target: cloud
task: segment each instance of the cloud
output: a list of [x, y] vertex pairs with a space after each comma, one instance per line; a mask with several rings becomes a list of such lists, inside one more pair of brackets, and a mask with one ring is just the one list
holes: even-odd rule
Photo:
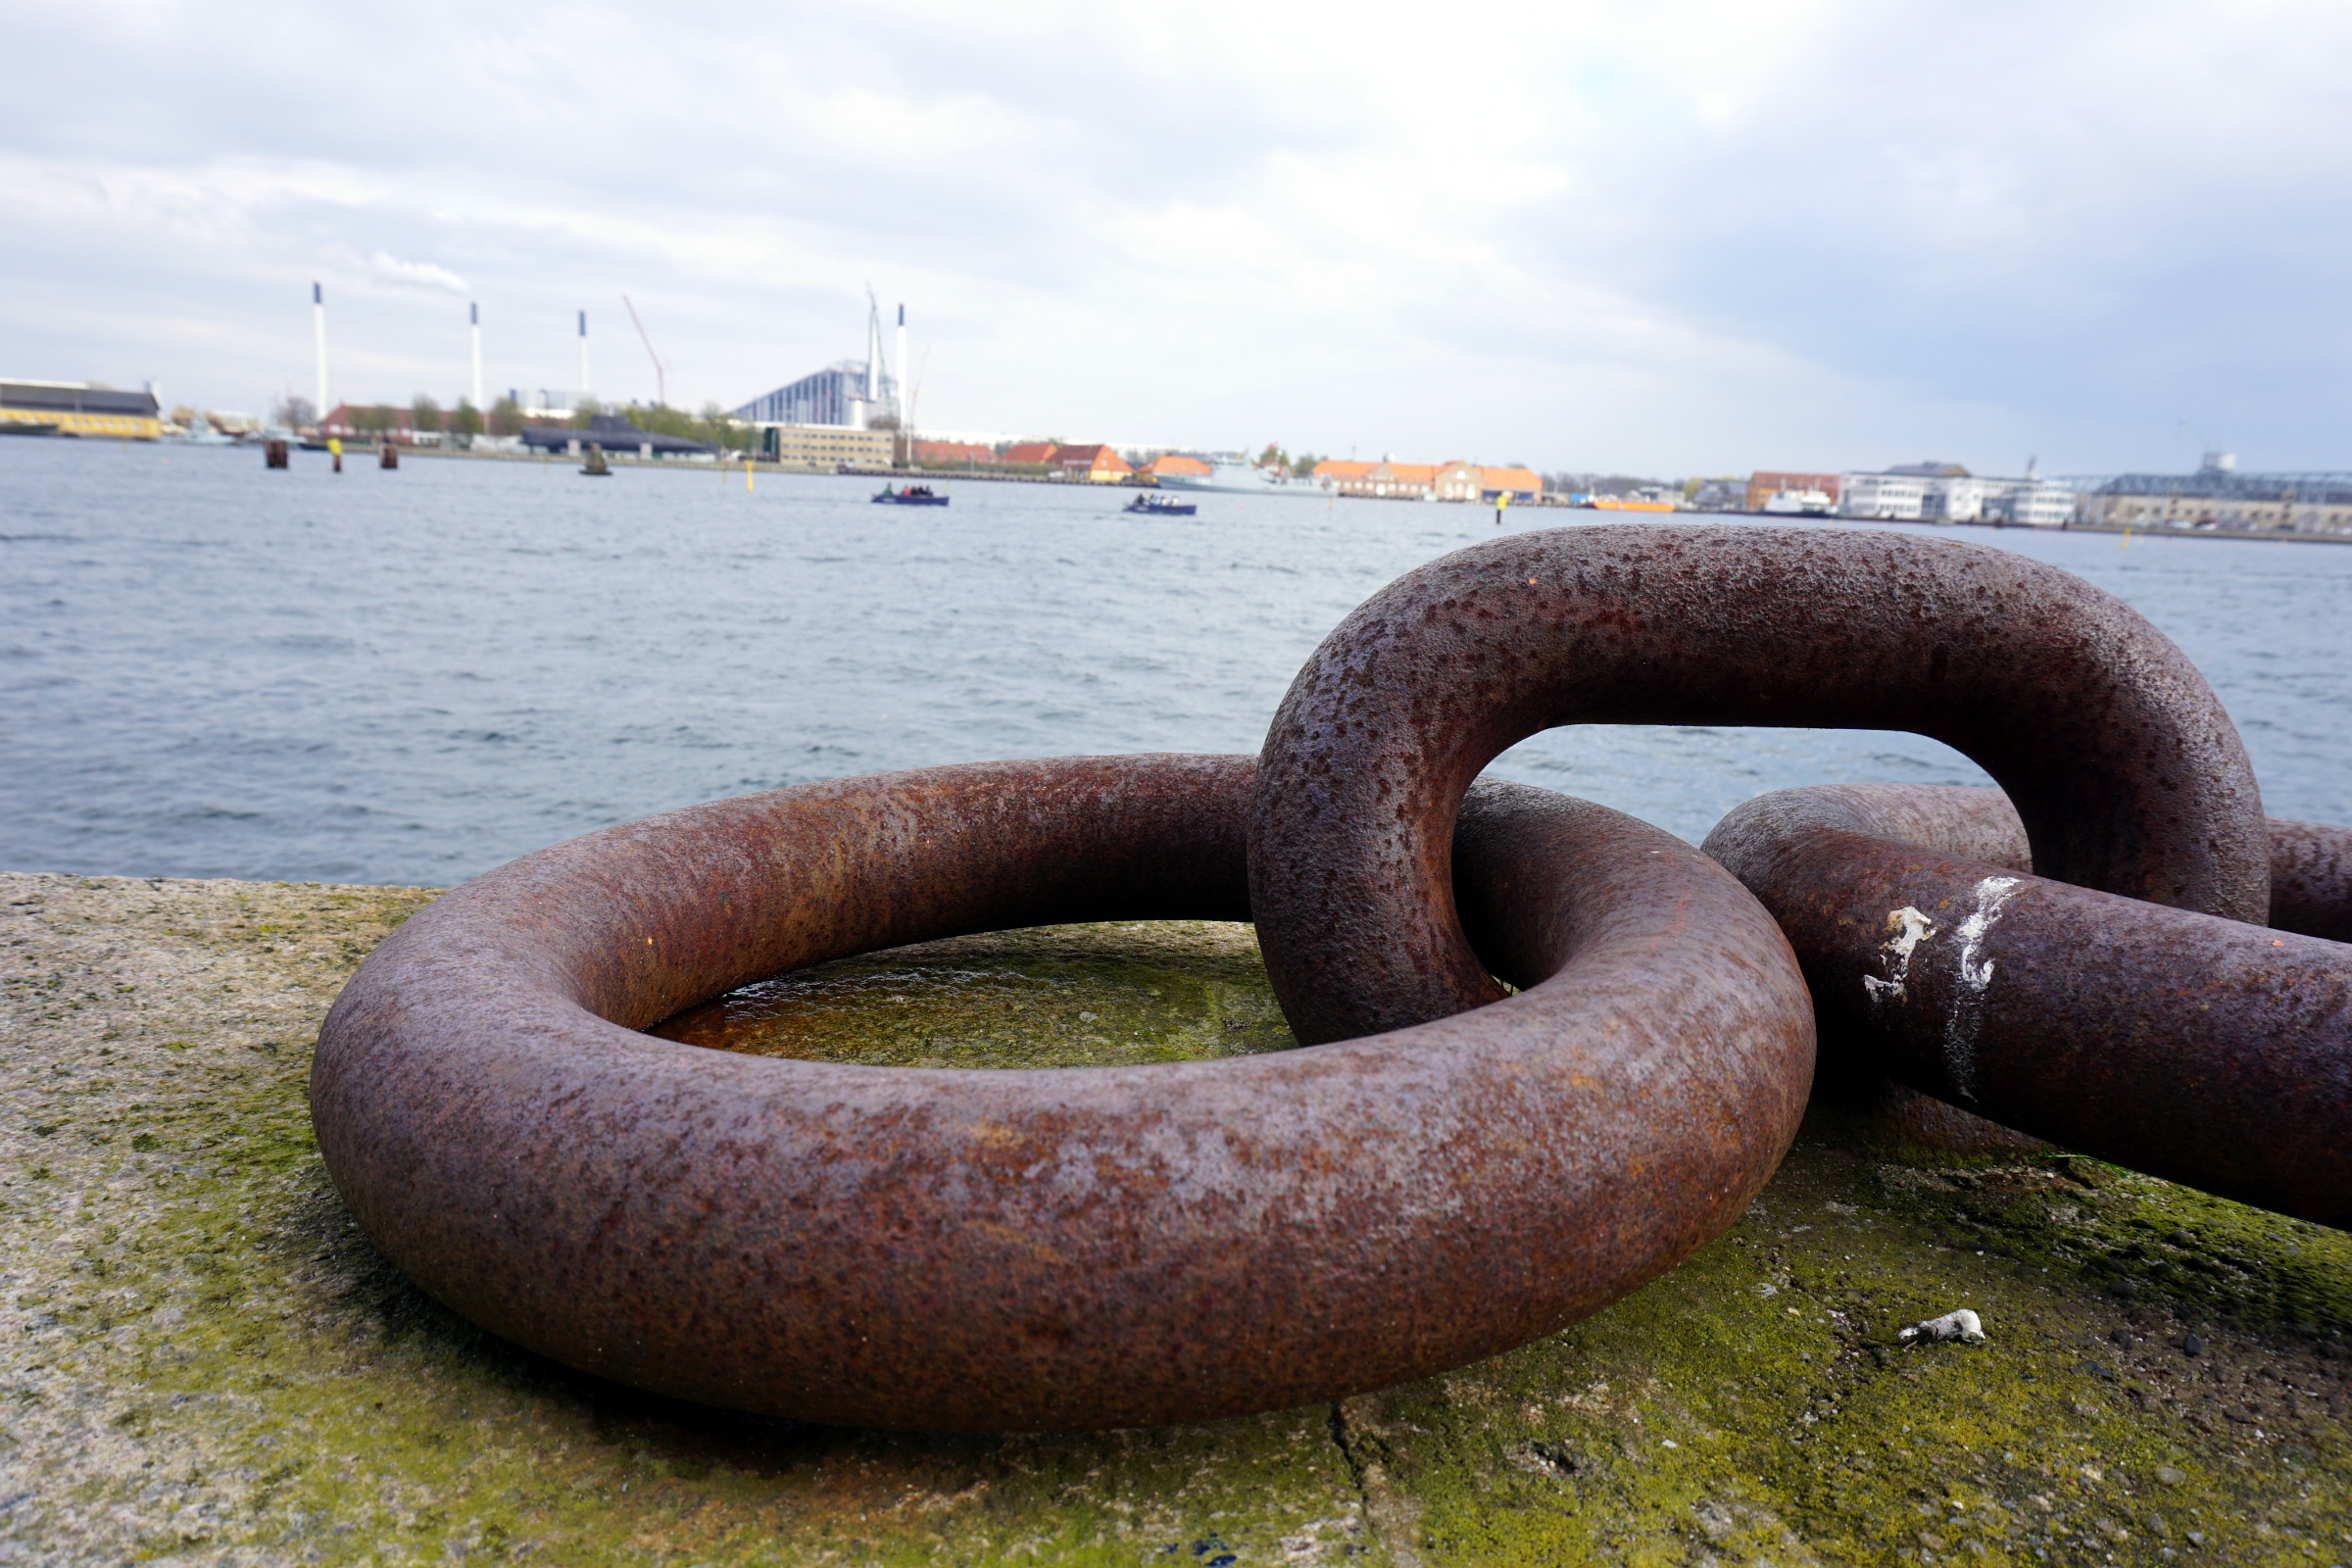
[[419, 0], [400, 30], [330, 13], [286, 29], [266, 9], [223, 0], [210, 8], [144, 7], [127, 27], [59, 7], [24, 19], [0, 71], [0, 324], [52, 373], [267, 387], [307, 364], [307, 280], [343, 281], [333, 318], [339, 381], [361, 394], [455, 389], [465, 358], [462, 298], [480, 298], [492, 380], [558, 387], [574, 379], [573, 312], [589, 311], [600, 392], [651, 397], [655, 378], [618, 307], [628, 291], [672, 371], [673, 399], [734, 403], [862, 347], [864, 283], [908, 306], [929, 421], [962, 427], [1490, 458], [1671, 471], [1857, 465], [1927, 456], [2082, 471], [2182, 459], [2181, 418], [2230, 437], [2253, 466], [2341, 466], [2352, 301], [2337, 285], [2352, 240], [2352, 102], [2329, 75], [2352, 42], [2352, 11], [2269, 0], [2215, 14], [2186, 0], [2029, 7], [2014, 0], [1713, 0], [1427, 9], [1210, 4], [723, 6], [679, 16], [608, 5], [480, 12]]
[[464, 279], [448, 269], [431, 264], [404, 261], [379, 248], [367, 258], [367, 272], [370, 280], [388, 287], [414, 289], [465, 298], [467, 292]]

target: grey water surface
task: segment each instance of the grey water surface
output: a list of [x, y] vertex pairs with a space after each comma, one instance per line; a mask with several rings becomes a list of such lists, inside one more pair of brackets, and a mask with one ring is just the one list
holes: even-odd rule
[[[761, 475], [748, 494], [741, 470], [627, 468], [590, 480], [569, 466], [412, 458], [393, 473], [298, 452], [291, 471], [269, 472], [258, 451], [20, 439], [0, 442], [0, 868], [448, 885], [533, 849], [608, 824], [709, 799], [834, 776], [981, 759], [1161, 750], [1252, 752], [1297, 665], [1346, 612], [1401, 571], [1497, 531], [1484, 509], [1427, 504], [1205, 498], [1195, 519], [1127, 518], [1121, 492], [1030, 484], [959, 483], [947, 510], [870, 506], [873, 480]], [[2175, 538], [1936, 529], [2063, 565], [2132, 603], [2195, 659], [2239, 723], [2273, 814], [2352, 823], [2351, 548]], [[1587, 726], [1544, 733], [1505, 754], [1494, 771], [1598, 800], [1696, 841], [1724, 811], [1760, 791], [1818, 781], [1984, 782], [1974, 764], [1934, 741], [1888, 732]], [[1508, 526], [1615, 525], [1585, 514], [1528, 511]]]

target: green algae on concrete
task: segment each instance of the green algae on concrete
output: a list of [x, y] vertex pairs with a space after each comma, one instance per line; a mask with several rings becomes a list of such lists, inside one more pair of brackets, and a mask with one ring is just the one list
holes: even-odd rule
[[[2073, 1157], [1923, 1160], [1865, 1147], [1833, 1123], [1808, 1136], [1736, 1229], [1646, 1291], [1558, 1335], [1469, 1369], [1330, 1405], [1183, 1429], [994, 1438], [879, 1434], [755, 1420], [633, 1394], [500, 1344], [411, 1289], [355, 1231], [316, 1159], [303, 1094], [310, 1043], [334, 990], [370, 945], [430, 895], [418, 890], [0, 876], [0, 1562], [1090, 1563], [1229, 1568], [1257, 1563], [2352, 1563], [2352, 1451], [2346, 1422], [2352, 1239]], [[1183, 924], [1013, 932], [861, 959], [760, 992], [746, 1048], [857, 1060], [1059, 1063], [1224, 1054], [1285, 1044], [1245, 928]], [[1897, 1347], [1901, 1324], [1966, 1304], [1984, 1315], [1988, 1344]]]
[[1045, 928], [947, 940], [826, 964], [747, 987], [666, 1021], [651, 1032], [667, 1038], [752, 1054], [891, 1066], [966, 1067], [1124, 1065], [1255, 1054], [1298, 1045], [1267, 987], [1249, 927], [1220, 922], [1170, 921]]

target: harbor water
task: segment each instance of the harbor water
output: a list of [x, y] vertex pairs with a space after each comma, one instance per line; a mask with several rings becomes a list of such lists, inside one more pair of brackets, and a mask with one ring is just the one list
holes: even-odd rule
[[[1469, 506], [1202, 496], [1191, 519], [1122, 515], [1126, 490], [1013, 483], [955, 483], [945, 510], [871, 506], [872, 481], [668, 467], [582, 479], [573, 464], [413, 459], [394, 472], [297, 452], [290, 471], [267, 471], [260, 452], [30, 439], [0, 445], [0, 867], [92, 873], [449, 885], [549, 842], [693, 802], [809, 780], [961, 760], [1134, 751], [1253, 752], [1297, 665], [1348, 609], [1414, 564], [1496, 534], [1491, 512]], [[2079, 573], [2135, 606], [2196, 661], [2238, 722], [2273, 814], [2352, 823], [2352, 548], [1965, 528], [1931, 531], [2023, 553]], [[1696, 841], [1726, 809], [1764, 790], [1823, 781], [1984, 782], [1965, 758], [1920, 737], [1885, 732], [1587, 725], [1539, 735], [1497, 760], [1494, 772], [1601, 801]], [[1591, 514], [1522, 509], [1506, 527], [1621, 526]]]

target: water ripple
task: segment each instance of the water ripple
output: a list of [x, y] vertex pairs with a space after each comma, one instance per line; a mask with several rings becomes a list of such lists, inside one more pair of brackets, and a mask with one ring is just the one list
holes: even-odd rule
[[[971, 483], [916, 522], [869, 506], [867, 480], [762, 477], [755, 495], [696, 472], [626, 469], [595, 486], [528, 465], [430, 461], [333, 476], [318, 454], [272, 474], [253, 451], [172, 452], [92, 443], [15, 442], [0, 450], [9, 571], [0, 574], [0, 866], [95, 872], [451, 883], [537, 847], [618, 820], [760, 787], [954, 760], [1141, 750], [1253, 751], [1293, 671], [1320, 638], [1382, 581], [1494, 531], [1483, 511], [1401, 503], [1205, 503], [1192, 520], [1125, 518], [1122, 492]], [[2238, 719], [2274, 813], [2352, 822], [2352, 662], [2342, 658], [2352, 550], [2247, 542], [1964, 532], [2078, 571], [2135, 605], [2190, 652]], [[1615, 805], [1694, 840], [1725, 810], [1761, 790], [1822, 780], [1982, 781], [1974, 765], [1935, 742], [1885, 732], [1592, 726], [1541, 734], [1503, 756], [1494, 770]]]

